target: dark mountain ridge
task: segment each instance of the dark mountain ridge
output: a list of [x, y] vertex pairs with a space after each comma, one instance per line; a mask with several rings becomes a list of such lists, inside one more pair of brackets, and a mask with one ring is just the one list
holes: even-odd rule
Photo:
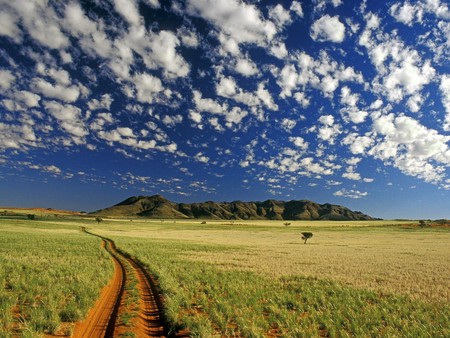
[[136, 217], [170, 219], [205, 219], [228, 220], [349, 220], [372, 220], [373, 218], [358, 211], [353, 211], [343, 206], [328, 204], [320, 204], [306, 200], [294, 200], [288, 201], [268, 200], [261, 202], [245, 202], [241, 201], [225, 202], [218, 202], [210, 201], [198, 203], [175, 203], [170, 201], [159, 195], [151, 196], [133, 196], [111, 207], [99, 210], [92, 213], [92, 215], [118, 217]]

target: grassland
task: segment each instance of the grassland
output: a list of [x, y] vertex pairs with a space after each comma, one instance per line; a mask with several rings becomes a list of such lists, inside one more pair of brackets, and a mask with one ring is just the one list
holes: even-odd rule
[[[119, 248], [133, 255], [143, 262], [157, 279], [165, 300], [166, 314], [174, 330], [188, 326], [193, 337], [228, 336], [261, 337], [267, 336], [304, 337], [326, 336], [337, 337], [450, 337], [449, 287], [450, 283], [450, 231], [446, 228], [423, 228], [393, 225], [401, 222], [293, 222], [287, 227], [281, 222], [230, 222], [170, 221], [106, 220], [98, 225], [92, 220], [76, 222], [57, 219], [34, 221], [16, 221], [0, 220], [0, 282], [15, 286], [0, 290], [1, 303], [6, 312], [2, 320], [11, 324], [14, 313], [6, 310], [13, 308], [27, 295], [26, 308], [40, 300], [43, 291], [20, 283], [20, 278], [44, 278], [52, 300], [39, 307], [50, 308], [49, 318], [57, 317], [49, 327], [33, 327], [31, 314], [26, 315], [26, 324], [33, 332], [53, 330], [63, 311], [67, 307], [64, 288], [75, 292], [92, 279], [105, 280], [110, 276], [112, 266], [96, 239], [78, 232], [79, 224], [87, 225], [91, 231], [113, 239]], [[311, 231], [315, 236], [304, 245], [300, 235], [300, 231]], [[77, 298], [79, 303], [90, 304], [92, 297], [79, 293]], [[70, 308], [78, 310], [76, 317], [80, 318], [86, 310], [76, 305]], [[34, 262], [27, 267], [27, 259], [21, 257], [34, 257]], [[45, 272], [46, 266], [54, 265], [54, 271]], [[4, 261], [10, 267], [4, 272]], [[104, 277], [97, 276], [103, 270]], [[96, 272], [93, 278], [91, 268]], [[16, 276], [13, 282], [9, 276]]]
[[67, 222], [49, 223], [43, 220], [36, 221], [15, 219], [0, 219], [0, 337], [33, 337], [48, 333], [70, 334], [73, 327], [72, 323], [82, 319], [97, 298], [102, 287], [107, 284], [113, 269], [109, 256], [100, 246], [99, 239], [80, 233], [77, 223]]
[[[347, 336], [436, 337], [449, 336], [449, 284], [450, 232], [445, 229], [423, 229], [404, 226], [383, 226], [379, 224], [354, 224], [360, 225], [296, 222], [286, 228], [280, 222], [244, 224], [212, 223], [204, 224], [188, 222], [138, 223], [134, 221], [127, 224], [112, 222], [98, 227], [96, 231], [113, 238], [120, 247], [142, 260], [158, 278], [165, 296], [168, 315], [175, 327], [187, 326], [199, 337], [218, 335], [254, 337], [271, 336]], [[305, 246], [300, 237], [300, 231], [313, 231], [314, 236]]]

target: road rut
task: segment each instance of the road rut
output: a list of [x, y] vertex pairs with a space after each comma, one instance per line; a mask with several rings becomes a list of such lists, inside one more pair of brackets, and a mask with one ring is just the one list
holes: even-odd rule
[[[125, 317], [124, 312], [130, 311], [131, 317], [137, 316], [137, 320], [134, 321], [135, 325], [126, 328], [126, 332], [134, 334], [137, 337], [167, 337], [167, 330], [164, 319], [161, 302], [153, 282], [141, 263], [127, 254], [117, 249], [113, 241], [105, 237], [94, 234], [82, 227], [82, 231], [102, 239], [102, 246], [108, 251], [112, 258], [115, 266], [114, 275], [107, 287], [104, 288], [99, 299], [89, 313], [86, 319], [75, 326], [73, 337], [78, 338], [89, 338], [114, 337], [125, 331], [119, 317]], [[137, 309], [131, 311], [125, 306], [127, 294], [126, 285], [129, 280], [136, 280], [139, 294], [139, 299], [137, 303]]]

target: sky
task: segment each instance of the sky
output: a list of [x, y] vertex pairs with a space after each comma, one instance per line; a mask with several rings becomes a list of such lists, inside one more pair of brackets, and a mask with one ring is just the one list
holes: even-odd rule
[[0, 0], [0, 206], [45, 207], [85, 211], [92, 211], [113, 205], [131, 196], [160, 194], [174, 202], [294, 200], [308, 199], [318, 203], [338, 204], [381, 218], [437, 219], [450, 217], [450, 3], [441, 0], [393, 1], [308, 0], [302, 1], [174, 0], [94, 0], [88, 1]]

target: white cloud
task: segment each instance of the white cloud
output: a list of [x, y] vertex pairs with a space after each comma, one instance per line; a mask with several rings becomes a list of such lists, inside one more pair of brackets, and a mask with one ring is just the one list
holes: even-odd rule
[[305, 141], [302, 137], [290, 137], [289, 140], [295, 144], [298, 148], [305, 150], [308, 148], [309, 144], [309, 143]]
[[358, 134], [354, 133], [349, 133], [341, 142], [345, 145], [349, 145], [351, 153], [356, 155], [359, 154], [363, 154], [367, 151], [365, 150], [370, 147], [374, 142], [374, 140], [369, 136], [363, 135], [365, 136], [359, 136]]
[[288, 131], [292, 130], [296, 125], [296, 121], [291, 119], [285, 118], [284, 118], [281, 123], [282, 128]]
[[435, 70], [431, 65], [429, 61], [426, 61], [422, 66], [418, 66], [413, 58], [406, 58], [400, 66], [395, 66], [391, 67], [389, 74], [385, 77], [383, 82], [385, 87], [384, 91], [389, 99], [389, 100], [397, 102], [402, 99], [406, 95], [411, 95], [421, 90], [423, 86], [431, 82], [435, 74]]
[[450, 75], [445, 75], [441, 77], [440, 87], [439, 85], [442, 97], [442, 102], [446, 112], [445, 122], [443, 128], [446, 131], [450, 131]]
[[278, 106], [274, 101], [272, 96], [269, 91], [265, 89], [265, 85], [263, 81], [258, 84], [258, 88], [256, 92], [257, 97], [258, 97], [267, 108], [273, 110], [273, 111], [277, 111], [279, 107]]
[[199, 45], [199, 39], [195, 31], [191, 31], [186, 27], [181, 28], [183, 29], [179, 29], [177, 33], [179, 38], [184, 46], [192, 48], [197, 48]]
[[197, 153], [194, 157], [198, 162], [204, 163], [208, 163], [209, 161], [209, 157], [205, 156], [202, 152]]
[[352, 67], [348, 67], [333, 60], [325, 51], [321, 51], [318, 60], [303, 52], [297, 53], [291, 58], [296, 61], [296, 65], [288, 63], [284, 66], [280, 72], [276, 72], [277, 82], [282, 90], [279, 96], [283, 98], [292, 96], [292, 92], [299, 89], [305, 90], [310, 87], [321, 90], [323, 95], [328, 98], [332, 98], [334, 92], [338, 87], [341, 82], [349, 82], [364, 83], [362, 75], [356, 72]]
[[390, 8], [390, 14], [397, 19], [397, 21], [401, 22], [407, 25], [411, 26], [416, 16], [418, 22], [422, 22], [423, 10], [418, 6], [412, 5], [408, 2], [406, 2], [402, 5], [398, 3], [393, 4]]
[[103, 94], [100, 100], [93, 98], [95, 99], [92, 99], [87, 103], [90, 110], [94, 110], [103, 109], [109, 110], [113, 100], [110, 94]]
[[10, 70], [0, 70], [0, 88], [2, 91], [6, 91], [10, 89], [16, 78], [12, 73]]
[[236, 63], [235, 70], [239, 73], [247, 77], [249, 77], [258, 74], [259, 72], [256, 65], [253, 61], [248, 58], [239, 58]]
[[7, 11], [6, 11], [4, 7], [0, 13], [0, 23], [1, 21], [0, 30], [0, 36], [6, 36], [13, 39], [17, 44], [21, 41], [21, 32], [17, 24], [19, 20], [16, 13], [11, 12]]
[[161, 7], [159, 0], [144, 0], [145, 3], [151, 7], [156, 9]]
[[284, 8], [281, 4], [277, 4], [275, 7], [271, 7], [269, 10], [269, 16], [277, 25], [278, 26], [282, 28], [282, 27], [291, 23], [292, 21], [289, 11]]
[[225, 120], [226, 118], [227, 124], [226, 122], [227, 127], [231, 128], [233, 124], [240, 124], [243, 118], [247, 116], [248, 112], [243, 110], [239, 107], [233, 107], [230, 111], [226, 113]]
[[351, 190], [343, 189], [342, 189], [333, 193], [334, 196], [345, 197], [355, 199], [359, 199], [367, 196], [369, 194], [366, 192], [362, 192], [358, 190], [349, 189]]
[[304, 14], [302, 8], [301, 3], [298, 3], [300, 2], [294, 0], [294, 1], [291, 2], [290, 10], [295, 13], [298, 17], [303, 18]]
[[190, 110], [189, 113], [189, 118], [196, 123], [200, 123], [202, 121], [202, 117], [200, 113]]
[[310, 103], [310, 101], [308, 97], [306, 96], [304, 92], [297, 92], [293, 95], [295, 100], [304, 108], [308, 107]]
[[322, 42], [329, 41], [338, 43], [342, 42], [345, 38], [345, 28], [344, 24], [340, 22], [338, 16], [330, 17], [328, 14], [323, 16], [317, 20], [312, 24], [310, 34], [312, 39], [318, 41]]
[[331, 115], [323, 115], [319, 117], [319, 122], [327, 126], [332, 126], [334, 123], [334, 117]]
[[172, 115], [174, 116], [169, 115], [165, 115], [162, 121], [166, 126], [174, 127], [175, 125], [179, 124], [183, 121], [183, 117], [180, 115]]
[[273, 43], [270, 48], [270, 53], [276, 57], [280, 59], [283, 59], [288, 56], [288, 52], [285, 43], [280, 41], [276, 41], [278, 42]]
[[11, 124], [0, 122], [0, 149], [20, 149], [24, 147], [27, 148], [27, 146], [37, 146], [37, 139], [33, 130], [32, 125], [26, 124]]
[[196, 108], [197, 109], [201, 112], [208, 112], [214, 114], [222, 114], [228, 109], [227, 105], [223, 104], [222, 105], [212, 99], [208, 98], [202, 98], [202, 94], [199, 91], [195, 90], [193, 92], [193, 97]]
[[80, 91], [79, 87], [74, 85], [70, 86], [66, 86], [59, 84], [52, 84], [43, 79], [39, 78], [34, 78], [31, 82], [31, 88], [35, 91], [39, 93], [48, 98], [58, 99], [67, 102], [73, 102], [77, 100], [80, 95]]
[[64, 22], [65, 28], [69, 31], [71, 35], [79, 39], [79, 43], [81, 47], [86, 53], [92, 57], [99, 56], [103, 58], [107, 58], [111, 56], [112, 50], [112, 44], [108, 37], [102, 28], [102, 21], [97, 22], [93, 21], [86, 16], [79, 4], [71, 2], [65, 7], [65, 17]]
[[135, 0], [114, 0], [114, 5], [117, 12], [131, 25], [137, 26], [141, 24], [141, 19], [137, 6], [138, 5]]
[[[63, 49], [69, 46], [69, 40], [62, 31], [58, 16], [53, 7], [46, 2], [48, 1], [30, 0], [18, 0], [14, 1], [2, 1], [2, 12], [4, 7], [7, 13], [18, 22], [20, 21], [22, 25], [33, 39], [41, 45], [54, 49]], [[9, 25], [6, 31], [18, 39], [18, 30], [13, 26]], [[8, 21], [6, 21], [5, 25], [8, 25]]]
[[145, 73], [135, 75], [134, 79], [134, 83], [136, 87], [137, 93], [136, 97], [138, 101], [146, 103], [152, 103], [155, 99], [157, 94], [163, 90], [162, 84], [160, 79], [146, 73]]
[[59, 123], [62, 128], [72, 136], [73, 141], [77, 144], [84, 144], [83, 138], [89, 133], [82, 118], [81, 111], [79, 108], [69, 104], [61, 104], [55, 101], [48, 101], [43, 104], [46, 111], [50, 113]]
[[232, 38], [238, 43], [246, 42], [249, 43], [255, 43], [259, 45], [264, 45], [266, 41], [271, 40], [276, 32], [275, 25], [271, 22], [263, 19], [260, 11], [253, 5], [248, 4], [235, 0], [189, 0], [187, 3], [187, 12], [192, 15], [199, 16], [212, 23], [221, 31], [228, 36]]
[[373, 130], [385, 138], [376, 141], [378, 142], [367, 152], [371, 155], [384, 161], [389, 161], [396, 167], [400, 169], [403, 173], [421, 178], [428, 182], [438, 183], [445, 177], [445, 169], [443, 165], [449, 166], [450, 162], [450, 150], [448, 144], [450, 137], [438, 134], [436, 130], [426, 128], [413, 118], [402, 115], [396, 117], [392, 114], [385, 116], [381, 116], [375, 119]]

